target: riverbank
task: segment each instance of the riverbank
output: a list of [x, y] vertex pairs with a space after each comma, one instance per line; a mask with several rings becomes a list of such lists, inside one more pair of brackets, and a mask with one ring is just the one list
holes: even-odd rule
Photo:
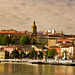
[[38, 64], [51, 65], [60, 65], [71, 66], [75, 66], [75, 62], [74, 62], [71, 60], [45, 60], [47, 61], [39, 62], [32, 62], [32, 64]]
[[30, 64], [37, 64], [50, 65], [60, 65], [71, 66], [75, 66], [75, 62], [74, 62], [71, 60], [38, 60], [26, 59], [3, 59], [5, 60], [0, 60], [0, 63], [17, 63]]
[[70, 66], [75, 66], [75, 63], [55, 63], [43, 62], [32, 62], [32, 64], [38, 64], [49, 65], [59, 65]]

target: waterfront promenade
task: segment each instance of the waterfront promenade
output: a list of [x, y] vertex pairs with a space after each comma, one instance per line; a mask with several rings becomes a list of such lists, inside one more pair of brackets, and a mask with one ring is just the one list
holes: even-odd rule
[[75, 61], [71, 60], [49, 60], [51, 59], [44, 60], [40, 60], [34, 59], [36, 60], [30, 59], [0, 59], [0, 62], [3, 63], [20, 63], [33, 64], [38, 64], [51, 65], [64, 65], [71, 66], [75, 66]]
[[39, 62], [44, 62], [46, 60], [39, 60], [27, 59], [0, 59], [1, 64], [3, 62], [21, 62], [26, 63]]

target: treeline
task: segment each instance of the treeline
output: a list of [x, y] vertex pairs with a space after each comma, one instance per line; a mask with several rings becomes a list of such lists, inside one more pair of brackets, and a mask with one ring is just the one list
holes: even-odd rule
[[25, 51], [22, 51], [18, 52], [17, 50], [13, 50], [11, 54], [9, 54], [11, 55], [6, 57], [11, 58], [13, 59], [14, 58], [20, 58], [18, 59], [26, 58], [33, 59], [37, 59], [37, 57], [41, 59], [42, 57], [43, 59], [43, 52], [41, 51], [40, 50], [38, 55], [38, 52], [33, 49], [34, 50], [32, 50], [27, 54], [23, 52]]
[[[11, 54], [10, 53], [10, 58], [25, 58], [34, 59], [41, 58], [39, 59], [43, 58], [43, 54], [44, 56], [43, 51], [35, 51], [33, 48], [29, 53], [25, 54], [27, 53], [23, 53], [25, 52], [23, 51], [18, 52], [17, 50], [13, 50]], [[55, 49], [49, 49], [51, 50], [47, 50], [45, 55], [47, 59], [48, 58], [54, 58], [54, 57], [57, 53]]]
[[[7, 35], [0, 35], [0, 45], [4, 45], [15, 44], [17, 40], [16, 39], [15, 37], [11, 38]], [[20, 38], [20, 41], [19, 41], [21, 45], [26, 45], [30, 44], [30, 40], [28, 36], [24, 35]], [[37, 42], [36, 45], [45, 45], [45, 42]]]
[[9, 37], [10, 36], [4, 35], [0, 35], [0, 45], [9, 45], [11, 42], [11, 44], [15, 44], [15, 38], [14, 36], [11, 40]]
[[[11, 38], [7, 35], [0, 35], [0, 45], [4, 45], [15, 44], [16, 40], [16, 38], [15, 37]], [[30, 40], [28, 36], [24, 35], [20, 38], [20, 44], [24, 45], [29, 44], [30, 44]]]

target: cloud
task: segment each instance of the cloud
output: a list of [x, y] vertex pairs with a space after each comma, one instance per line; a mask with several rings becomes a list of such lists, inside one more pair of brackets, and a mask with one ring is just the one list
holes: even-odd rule
[[28, 29], [30, 32], [31, 28], [31, 27], [35, 18], [36, 22], [37, 27], [38, 25], [38, 30], [41, 31], [41, 30], [56, 29], [56, 30], [61, 32], [63, 29], [65, 33], [70, 33], [74, 34], [75, 30], [72, 28], [75, 28], [75, 20], [74, 22], [75, 16], [75, 0], [7, 0], [3, 1], [5, 0], [0, 0], [0, 29], [10, 29], [12, 28], [18, 30], [23, 30], [27, 29], [26, 30]]

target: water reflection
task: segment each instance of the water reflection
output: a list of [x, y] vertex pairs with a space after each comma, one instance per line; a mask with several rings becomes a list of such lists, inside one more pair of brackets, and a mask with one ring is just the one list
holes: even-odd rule
[[20, 64], [10, 64], [12, 63], [6, 64], [8, 63], [2, 64], [0, 62], [0, 74], [3, 75], [7, 75], [5, 74], [10, 75], [75, 75], [75, 67], [73, 66], [62, 66], [48, 65], [34, 65]]

